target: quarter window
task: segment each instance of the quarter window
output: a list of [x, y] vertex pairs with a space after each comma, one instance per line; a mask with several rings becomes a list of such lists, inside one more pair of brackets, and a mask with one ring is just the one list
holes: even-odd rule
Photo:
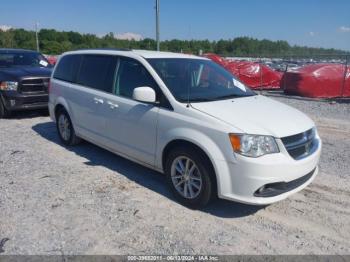
[[55, 70], [54, 75], [53, 77], [57, 79], [69, 82], [74, 82], [76, 78], [77, 72], [79, 68], [81, 59], [81, 55], [67, 55], [63, 57], [62, 57], [59, 62], [56, 69]]
[[98, 55], [84, 55], [78, 76], [77, 83], [85, 86], [100, 90], [106, 92], [112, 93], [114, 76], [115, 75], [116, 59], [114, 56]]

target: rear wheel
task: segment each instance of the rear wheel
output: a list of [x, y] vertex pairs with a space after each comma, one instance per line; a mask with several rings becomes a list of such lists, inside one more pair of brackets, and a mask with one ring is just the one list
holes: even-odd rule
[[10, 111], [8, 111], [5, 107], [1, 98], [0, 96], [0, 119], [2, 118], [6, 118], [10, 116]]
[[80, 138], [76, 136], [75, 131], [70, 118], [68, 114], [64, 109], [60, 109], [57, 114], [56, 119], [56, 123], [59, 136], [61, 140], [65, 145], [69, 145], [70, 146], [78, 144], [81, 140]]
[[166, 162], [165, 171], [170, 188], [178, 201], [186, 206], [196, 209], [203, 207], [209, 202], [213, 194], [213, 181], [212, 176], [214, 175], [212, 169], [207, 160], [203, 155], [198, 153], [195, 149], [186, 147], [178, 147], [171, 151], [168, 156]]

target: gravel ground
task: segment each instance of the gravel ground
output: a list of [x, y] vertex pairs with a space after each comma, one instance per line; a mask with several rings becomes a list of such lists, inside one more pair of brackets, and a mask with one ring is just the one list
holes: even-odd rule
[[349, 180], [350, 138], [350, 103], [333, 103], [273, 96], [273, 98], [291, 105], [307, 113], [316, 122], [324, 144], [319, 175], [309, 187], [285, 200], [266, 207], [255, 207], [222, 200], [217, 200], [204, 210], [194, 211], [177, 204], [169, 193], [162, 175], [126, 160], [86, 142], [76, 147], [66, 148], [59, 142], [54, 125], [48, 117], [32, 113], [20, 113], [12, 119], [0, 120], [0, 253], [5, 254], [147, 254], [344, 254], [350, 254], [350, 184]]

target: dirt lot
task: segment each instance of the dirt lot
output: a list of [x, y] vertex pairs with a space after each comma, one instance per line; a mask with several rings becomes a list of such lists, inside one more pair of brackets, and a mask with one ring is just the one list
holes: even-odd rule
[[286, 200], [266, 207], [257, 207], [218, 200], [202, 211], [194, 211], [177, 204], [169, 193], [162, 175], [114, 155], [89, 143], [84, 143], [74, 148], [66, 148], [59, 142], [54, 125], [48, 117], [32, 113], [18, 114], [12, 119], [0, 120], [0, 244], [5, 254], [209, 254], [350, 254], [350, 248], [350, 122], [350, 103], [330, 103], [274, 96], [274, 98], [298, 108], [311, 116], [317, 124], [324, 143], [319, 175], [309, 187]]

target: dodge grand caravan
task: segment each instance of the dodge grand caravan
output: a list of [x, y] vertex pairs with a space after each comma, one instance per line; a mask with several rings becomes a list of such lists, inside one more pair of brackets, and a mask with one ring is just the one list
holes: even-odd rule
[[214, 196], [221, 198], [250, 204], [265, 205], [281, 200], [306, 187], [317, 175], [322, 143], [312, 120], [298, 110], [255, 93], [224, 69], [207, 59], [190, 55], [161, 52], [133, 50], [82, 50], [66, 53], [60, 58], [52, 76], [49, 97], [49, 108], [51, 117], [56, 123], [59, 136], [64, 144], [73, 145], [84, 139], [124, 157], [161, 172], [165, 173], [171, 190], [180, 202], [193, 208], [203, 207]]
[[9, 116], [12, 111], [19, 110], [36, 109], [47, 108], [48, 104], [48, 86], [51, 73], [51, 66], [43, 55], [35, 51], [19, 49], [0, 49], [0, 118]]

